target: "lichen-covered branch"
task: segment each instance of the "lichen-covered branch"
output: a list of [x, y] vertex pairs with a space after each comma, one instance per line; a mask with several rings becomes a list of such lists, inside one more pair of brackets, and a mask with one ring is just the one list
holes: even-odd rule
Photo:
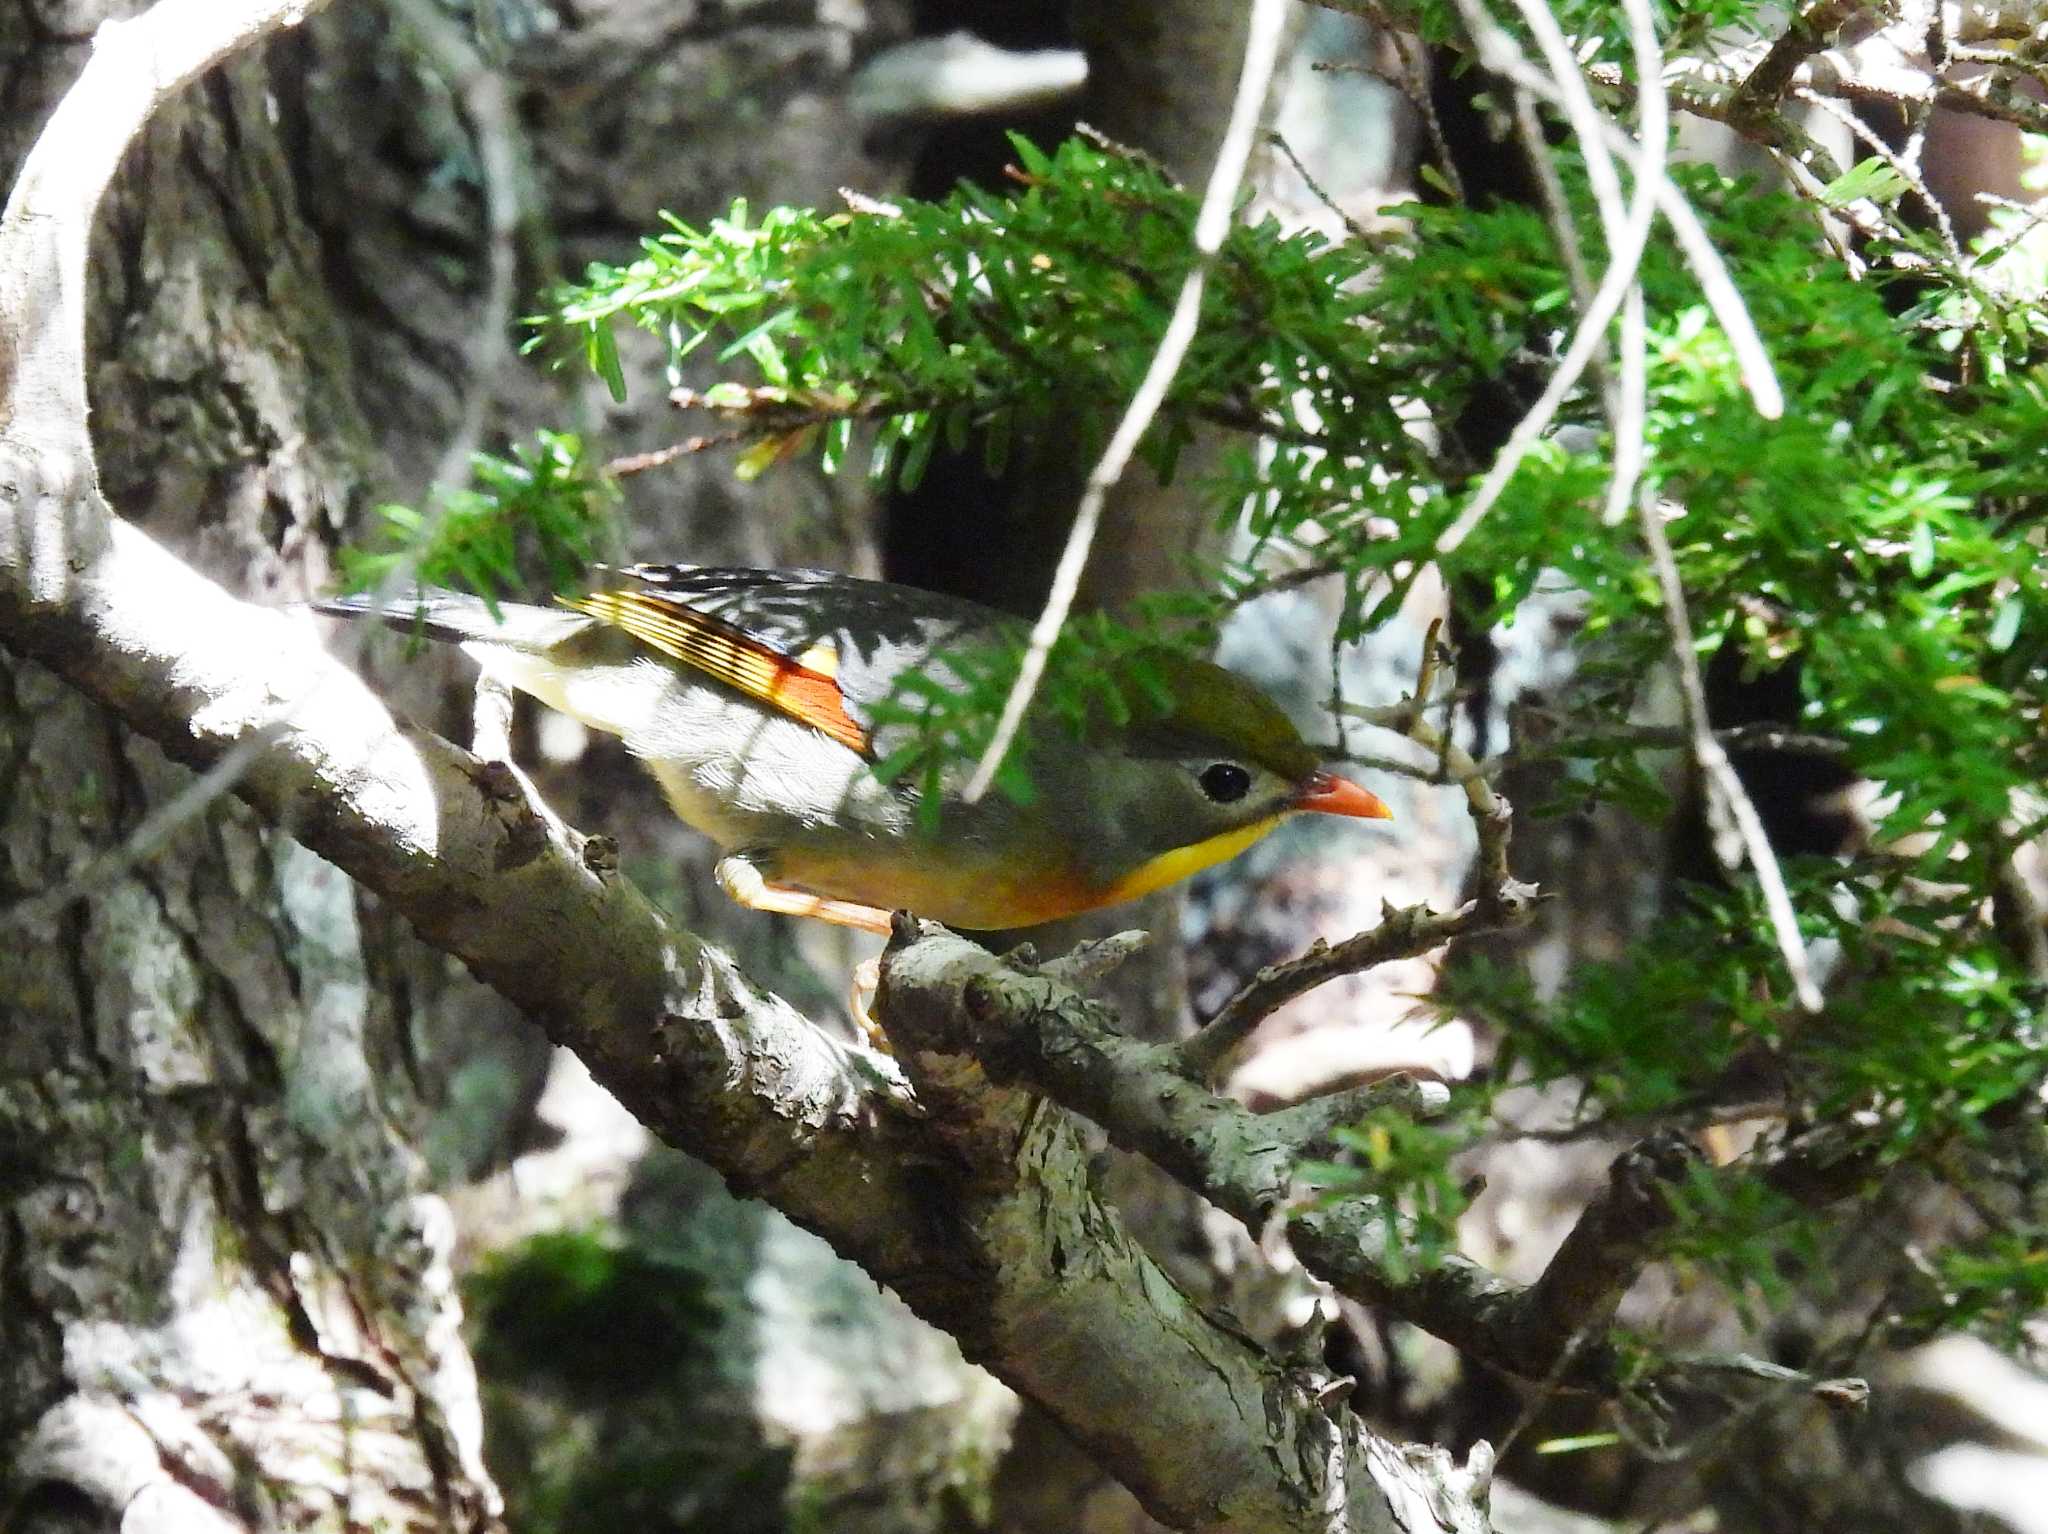
[[1793, 85], [1795, 74], [1810, 57], [1832, 44], [1836, 33], [1851, 19], [1871, 12], [1868, 0], [1816, 0], [1796, 15], [1739, 85], [1729, 105], [1728, 122], [1746, 131], [1774, 114]]
[[[1429, 1271], [1399, 1277], [1382, 1255], [1403, 1238], [1399, 1217], [1384, 1201], [1369, 1195], [1325, 1201], [1306, 1196], [1296, 1172], [1301, 1162], [1333, 1151], [1332, 1130], [1380, 1106], [1429, 1107], [1430, 1090], [1404, 1079], [1351, 1089], [1271, 1114], [1258, 1114], [1191, 1077], [1172, 1047], [1146, 1044], [1119, 1032], [1107, 1010], [1078, 996], [1057, 975], [1017, 969], [929, 923], [883, 962], [882, 1007], [913, 1076], [930, 1069], [928, 1057], [974, 1062], [999, 1082], [1020, 1082], [1100, 1124], [1115, 1144], [1152, 1160], [1170, 1175], [1257, 1231], [1282, 1220], [1291, 1247], [1308, 1271], [1343, 1293], [1431, 1331], [1486, 1365], [1536, 1381], [1558, 1372], [1566, 1339], [1557, 1335], [1548, 1301], [1458, 1256]], [[1617, 1353], [1602, 1327], [1572, 1348], [1560, 1381], [1575, 1388], [1612, 1392], [1621, 1385]]]
[[[1642, 1394], [1653, 1403], [1698, 1388], [1700, 1368], [1681, 1358], [1642, 1373], [1612, 1326], [1614, 1312], [1675, 1221], [1669, 1192], [1699, 1160], [1690, 1143], [1675, 1131], [1653, 1136], [1615, 1160], [1607, 1189], [1586, 1208], [1538, 1281], [1523, 1287], [1455, 1254], [1423, 1271], [1401, 1271], [1383, 1255], [1409, 1244], [1403, 1220], [1388, 1202], [1370, 1193], [1317, 1198], [1300, 1181], [1300, 1164], [1335, 1152], [1334, 1130], [1385, 1106], [1423, 1114], [1443, 1101], [1443, 1088], [1399, 1078], [1327, 1095], [1275, 1113], [1259, 1114], [1188, 1076], [1177, 1050], [1122, 1034], [1108, 1009], [1075, 993], [1063, 962], [1022, 969], [933, 924], [904, 921], [884, 961], [880, 1002], [921, 1099], [943, 1113], [955, 1094], [971, 1106], [984, 1080], [1037, 1093], [1101, 1126], [1117, 1147], [1146, 1157], [1179, 1182], [1258, 1232], [1278, 1224], [1304, 1269], [1339, 1292], [1435, 1334], [1486, 1367], [1545, 1386], [1609, 1397]], [[1832, 1203], [1862, 1186], [1871, 1171], [1865, 1156], [1831, 1157], [1823, 1136], [1770, 1154], [1759, 1169], [1769, 1186], [1806, 1203]]]
[[1679, 1131], [1667, 1131], [1652, 1136], [1617, 1157], [1608, 1170], [1608, 1186], [1588, 1204], [1520, 1306], [1529, 1326], [1548, 1333], [1562, 1350], [1577, 1336], [1605, 1331], [1626, 1292], [1657, 1252], [1659, 1239], [1673, 1222], [1674, 1210], [1665, 1193], [1701, 1157], [1698, 1149]]

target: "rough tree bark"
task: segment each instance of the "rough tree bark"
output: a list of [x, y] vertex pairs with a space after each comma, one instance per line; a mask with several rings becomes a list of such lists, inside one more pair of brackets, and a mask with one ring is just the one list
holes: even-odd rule
[[[191, 784], [158, 748], [18, 652], [0, 650], [0, 906], [0, 1199], [0, 1523], [30, 1531], [81, 1518], [93, 1526], [489, 1528], [499, 1500], [482, 1462], [480, 1404], [453, 1290], [454, 1223], [417, 1153], [423, 1119], [403, 1013], [373, 981], [350, 882], [228, 798], [179, 825], [147, 860], [92, 876], [74, 899], [51, 899]], [[94, 240], [93, 389], [103, 485], [133, 515], [258, 601], [303, 589], [357, 492], [369, 443], [347, 386], [336, 318], [296, 210], [288, 84], [253, 60], [171, 103], [133, 151]], [[96, 7], [68, 6], [39, 37], [21, 7], [0, 20], [10, 110], [0, 128], [7, 180], [89, 51]]]

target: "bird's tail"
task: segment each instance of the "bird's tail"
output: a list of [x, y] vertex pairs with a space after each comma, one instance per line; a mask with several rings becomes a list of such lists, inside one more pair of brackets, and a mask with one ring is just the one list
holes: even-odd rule
[[590, 626], [591, 619], [571, 611], [503, 601], [492, 606], [479, 597], [432, 587], [411, 598], [379, 600], [371, 595], [345, 595], [312, 599], [307, 605], [316, 613], [344, 619], [373, 619], [400, 632], [440, 642], [502, 645], [517, 651], [540, 653]]

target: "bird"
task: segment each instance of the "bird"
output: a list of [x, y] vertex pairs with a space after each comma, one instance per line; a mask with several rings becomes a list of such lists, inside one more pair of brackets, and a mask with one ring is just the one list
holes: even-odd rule
[[642, 564], [599, 573], [588, 589], [543, 608], [431, 588], [396, 604], [361, 595], [320, 598], [309, 605], [330, 617], [373, 620], [463, 649], [485, 673], [598, 730], [618, 736], [653, 775], [674, 813], [721, 848], [715, 878], [740, 906], [887, 934], [898, 909], [968, 931], [1010, 930], [1133, 900], [1238, 854], [1298, 812], [1383, 820], [1392, 814], [1373, 792], [1328, 770], [1288, 716], [1251, 682], [1209, 661], [1163, 645], [1122, 655], [1109, 699], [1070, 722], [1035, 706], [1020, 762], [1023, 791], [966, 795], [972, 760], [886, 781], [873, 769], [915, 738], [915, 725], [878, 706], [919, 669], [945, 686], [951, 657], [1018, 640], [1017, 619], [958, 597], [820, 570]]

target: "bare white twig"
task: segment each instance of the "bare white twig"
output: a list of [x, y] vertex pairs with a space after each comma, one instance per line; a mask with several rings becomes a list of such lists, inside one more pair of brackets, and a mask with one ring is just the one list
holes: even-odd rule
[[[1647, 405], [1647, 332], [1643, 291], [1639, 276], [1631, 282], [1622, 305], [1619, 343], [1620, 373], [1609, 393], [1615, 452], [1604, 522], [1614, 526], [1626, 517], [1645, 464]], [[1630, 216], [1642, 218], [1645, 238], [1654, 212], [1655, 188], [1663, 181], [1669, 130], [1669, 103], [1662, 84], [1663, 62], [1647, 0], [1623, 0], [1640, 82], [1638, 116], [1644, 157], [1637, 168], [1636, 200]]]
[[1800, 1007], [1817, 1014], [1823, 1006], [1781, 869], [1757, 811], [1709, 723], [1707, 702], [1681, 579], [1654, 497], [1644, 493], [1638, 496], [1639, 521], [1657, 578], [1670, 632], [1693, 753], [1711, 794], [1735, 823], [1758, 883]]
[[1952, 220], [1944, 203], [1931, 191], [1917, 165], [1897, 152], [1856, 113], [1841, 101], [1802, 87], [1793, 92], [1795, 97], [1826, 113], [1844, 126], [1902, 179], [1931, 212], [1953, 270], [1960, 274], [1967, 270], [1967, 258], [1958, 240]]
[[1109, 491], [1115, 487], [1162, 404], [1195, 336], [1206, 278], [1228, 232], [1285, 29], [1285, 0], [1255, 0], [1249, 22], [1243, 63], [1230, 115], [1196, 220], [1193, 239], [1194, 258], [1156, 352], [1117, 429], [1087, 482], [1045, 606], [1032, 630], [1018, 676], [1007, 698], [994, 735], [976, 766], [964, 793], [970, 803], [985, 795], [1014, 741], [1048, 663], [1051, 649], [1070, 612]]
[[[1732, 277], [1699, 218], [1679, 188], [1666, 177], [1658, 188], [1659, 208], [1670, 227], [1714, 317], [1730, 344], [1741, 382], [1760, 418], [1777, 421], [1786, 410], [1783, 392], [1768, 353]], [[1609, 143], [1626, 162], [1634, 163], [1636, 151], [1616, 125], [1608, 124]]]
[[1608, 409], [1614, 441], [1614, 458], [1602, 523], [1613, 526], [1626, 518], [1646, 462], [1647, 385], [1647, 329], [1643, 291], [1639, 282], [1630, 285], [1621, 310], [1618, 346], [1620, 366], [1608, 392]]
[[[1642, 95], [1644, 145], [1636, 167], [1637, 185], [1634, 200], [1624, 213], [1612, 156], [1603, 130], [1605, 125], [1565, 36], [1543, 0], [1516, 0], [1517, 7], [1541, 48], [1562, 107], [1584, 149], [1588, 179], [1598, 205], [1610, 255], [1609, 266], [1581, 317], [1580, 324], [1538, 399], [1521, 418], [1464, 511], [1440, 537], [1435, 548], [1439, 556], [1453, 553], [1479, 524], [1605, 343], [1606, 334], [1632, 286], [1657, 209], [1657, 188], [1663, 180], [1667, 109], [1656, 73], [1649, 77]], [[1492, 67], [1496, 36], [1514, 46], [1473, 0], [1463, 0], [1460, 9], [1484, 60]], [[1645, 63], [1662, 72], [1653, 32], [1636, 42], [1639, 72]], [[1624, 467], [1633, 473], [1641, 460], [1639, 447], [1632, 465], [1617, 454], [1617, 481]]]
[[[1767, 353], [1728, 270], [1682, 191], [1666, 175], [1655, 182], [1658, 209], [1669, 225], [1715, 319], [1728, 339], [1742, 383], [1759, 415], [1773, 421], [1784, 414], [1784, 396]], [[1560, 87], [1526, 58], [1512, 38], [1489, 22], [1490, 32], [1483, 61], [1488, 68], [1542, 100], [1562, 108], [1564, 99]], [[1620, 125], [1602, 117], [1599, 132], [1610, 151], [1633, 170], [1640, 165], [1643, 153]]]
[[[1636, 270], [1654, 211], [1664, 212], [1737, 354], [1759, 412], [1770, 419], [1782, 413], [1782, 395], [1746, 311], [1691, 209], [1665, 174], [1669, 111], [1662, 83], [1662, 60], [1646, 0], [1624, 0], [1639, 77], [1642, 145], [1631, 144], [1619, 127], [1600, 116], [1564, 37], [1542, 0], [1516, 0], [1552, 71], [1539, 71], [1473, 0], [1463, 0], [1459, 8], [1484, 63], [1518, 86], [1561, 107], [1586, 148], [1588, 174], [1615, 257], [1548, 389], [1517, 428], [1473, 502], [1438, 543], [1439, 553], [1450, 552], [1472, 530], [1594, 354], [1617, 309], [1623, 317], [1622, 375], [1612, 403], [1616, 436], [1616, 460], [1607, 513], [1636, 501], [1670, 625], [1693, 750], [1713, 794], [1734, 820], [1757, 878], [1801, 1006], [1816, 1012], [1821, 1004], [1779, 865], [1754, 807], [1710, 726], [1684, 594], [1672, 552], [1652, 499], [1640, 493], [1644, 396], [1643, 314]], [[1623, 222], [1609, 151], [1628, 162], [1636, 178], [1636, 197]]]

